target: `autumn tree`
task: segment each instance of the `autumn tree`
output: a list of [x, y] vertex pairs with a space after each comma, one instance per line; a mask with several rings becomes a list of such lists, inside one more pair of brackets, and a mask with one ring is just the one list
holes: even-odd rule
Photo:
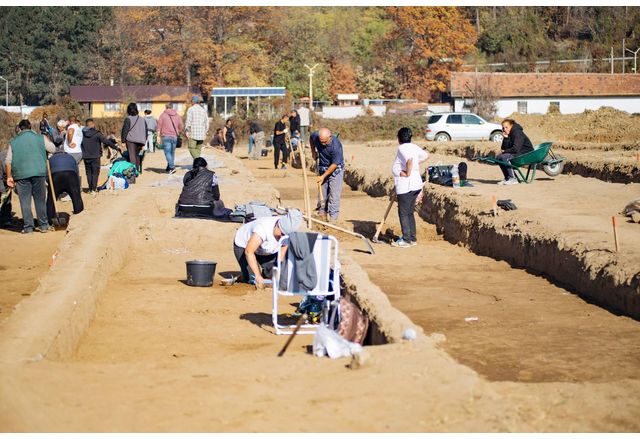
[[396, 26], [387, 33], [388, 48], [393, 54], [402, 95], [411, 96], [421, 99], [427, 100], [441, 92], [447, 91], [450, 72], [460, 70], [463, 63], [463, 57], [473, 51], [477, 36], [474, 28], [456, 7], [387, 7], [387, 13]]

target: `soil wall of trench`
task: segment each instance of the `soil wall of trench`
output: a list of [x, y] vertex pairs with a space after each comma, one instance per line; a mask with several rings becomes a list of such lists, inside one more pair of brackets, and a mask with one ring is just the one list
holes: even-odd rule
[[[615, 255], [601, 250], [590, 250], [583, 243], [568, 242], [561, 236], [536, 229], [531, 233], [532, 228], [526, 218], [520, 218], [507, 220], [501, 217], [495, 218], [486, 211], [472, 203], [468, 197], [436, 185], [429, 185], [429, 196], [425, 196], [419, 211], [420, 218], [436, 225], [437, 231], [449, 242], [465, 245], [474, 253], [506, 261], [512, 265], [549, 278], [558, 284], [575, 292], [587, 300], [618, 313], [640, 320], [640, 273], [630, 273], [619, 266]], [[376, 175], [367, 175], [366, 170], [349, 165], [345, 171], [345, 181], [354, 190], [360, 190], [374, 197], [389, 196], [394, 189], [392, 179]]]
[[[72, 219], [51, 268], [41, 281], [39, 286], [30, 297], [19, 304], [11, 315], [0, 324], [0, 363], [13, 364], [41, 360], [45, 358], [56, 361], [62, 361], [73, 356], [83, 335], [94, 317], [100, 295], [105, 291], [109, 279], [123, 269], [126, 261], [127, 243], [139, 239], [141, 231], [137, 224], [136, 202], [146, 196], [151, 196], [154, 189], [141, 183], [129, 190], [103, 196], [95, 205], [109, 204], [108, 215], [98, 208], [87, 211], [82, 215]], [[340, 254], [344, 291], [371, 319], [365, 344], [383, 344], [401, 340], [403, 332], [410, 327], [415, 329], [422, 343], [432, 344], [430, 337], [423, 337], [421, 328], [415, 326], [407, 316], [392, 306], [386, 296], [369, 278], [365, 271], [347, 255]], [[252, 181], [253, 177], [238, 159], [226, 156], [225, 160], [233, 175]], [[271, 187], [273, 204], [279, 197], [279, 193]]]
[[[630, 163], [616, 163], [608, 162], [598, 158], [591, 158], [567, 157], [564, 163], [563, 174], [570, 174], [579, 175], [583, 177], [596, 178], [603, 181], [614, 183], [640, 183], [640, 165]], [[492, 144], [481, 145], [439, 144], [435, 145], [431, 144], [425, 149], [431, 153], [435, 153], [453, 155], [470, 160], [474, 157], [479, 156], [496, 157], [496, 146]], [[554, 150], [557, 156], [566, 156], [566, 151], [575, 156], [577, 151], [586, 151], [593, 150], [586, 145], [583, 149], [578, 145], [568, 144]], [[597, 152], [608, 151], [613, 156], [619, 151], [629, 151], [638, 149], [638, 145], [603, 145]]]

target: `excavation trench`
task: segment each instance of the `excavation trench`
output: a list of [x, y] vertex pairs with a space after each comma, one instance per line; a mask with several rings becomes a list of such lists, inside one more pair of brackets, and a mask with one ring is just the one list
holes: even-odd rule
[[[457, 360], [492, 380], [503, 381], [546, 382], [560, 381], [581, 382], [607, 382], [633, 377], [640, 369], [640, 355], [638, 337], [640, 330], [636, 321], [615, 315], [576, 296], [572, 286], [563, 287], [534, 271], [528, 271], [494, 259], [496, 255], [489, 249], [482, 252], [462, 239], [452, 239], [456, 231], [474, 236], [472, 222], [460, 224], [447, 213], [455, 210], [446, 204], [448, 196], [431, 195], [419, 213], [422, 218], [436, 223], [418, 221], [418, 247], [407, 249], [395, 249], [386, 244], [375, 244], [376, 256], [369, 255], [360, 241], [334, 231], [345, 243], [345, 252], [357, 261], [371, 279], [388, 297], [391, 303], [424, 329], [426, 334], [441, 333], [447, 338], [441, 346]], [[361, 168], [355, 173], [351, 164], [347, 169], [342, 197], [341, 220], [344, 225], [368, 236], [372, 235], [387, 206], [390, 184], [387, 179], [371, 177]], [[303, 207], [300, 170], [276, 171], [263, 162], [248, 162], [255, 176], [277, 188], [284, 204]], [[383, 232], [386, 241], [400, 233], [395, 207]], [[522, 244], [545, 251], [538, 243], [511, 238], [513, 244], [503, 252], [523, 253]], [[481, 230], [486, 236], [481, 242], [492, 242], [493, 231], [487, 228]], [[351, 157], [347, 148], [345, 156]]]
[[[506, 304], [507, 299], [481, 291], [466, 293], [467, 284], [451, 293], [439, 285], [450, 285], [451, 270], [444, 256], [452, 246], [440, 239], [432, 226], [421, 227], [420, 240], [436, 251], [424, 260], [442, 264], [442, 278], [436, 281], [427, 263], [409, 279], [403, 270], [425, 254], [399, 256], [383, 246], [376, 247], [381, 258], [362, 252], [361, 243], [339, 235], [346, 292], [352, 295], [374, 323], [368, 337], [370, 360], [358, 371], [348, 368], [349, 360], [317, 359], [307, 353], [311, 337], [298, 336], [282, 359], [275, 356], [285, 340], [272, 334], [270, 295], [243, 285], [195, 289], [184, 284], [186, 259], [209, 258], [218, 262], [218, 275], [227, 276], [238, 269], [229, 246], [237, 224], [171, 218], [180, 187], [165, 176], [146, 173], [132, 190], [100, 198], [96, 206], [74, 220], [54, 265], [39, 287], [1, 326], [0, 351], [0, 426], [7, 431], [428, 431], [633, 430], [638, 428], [631, 397], [637, 394], [638, 382], [628, 379], [632, 358], [622, 359], [615, 350], [589, 353], [620, 363], [610, 377], [603, 377], [597, 360], [587, 369], [578, 354], [575, 371], [553, 369], [546, 379], [622, 381], [589, 387], [558, 383], [533, 387], [512, 383], [489, 383], [433, 345], [438, 341], [461, 362], [492, 376], [474, 365], [474, 356], [494, 368], [498, 357], [487, 352], [486, 324], [492, 327], [486, 303]], [[229, 166], [217, 170], [227, 206], [257, 198], [275, 204], [278, 195], [265, 180], [281, 188], [280, 199], [293, 195], [301, 180], [294, 170], [286, 177], [264, 168], [266, 160], [251, 164], [254, 176], [232, 157], [224, 157]], [[371, 226], [370, 213], [385, 202], [351, 191], [345, 194], [355, 224], [365, 229]], [[437, 309], [442, 303], [433, 302], [433, 311], [426, 310], [425, 291], [431, 300], [446, 295], [462, 317], [475, 312], [480, 318], [469, 325]], [[447, 336], [425, 337], [419, 327], [416, 342], [399, 341], [402, 333], [416, 321], [429, 332], [443, 332]], [[488, 272], [486, 259], [471, 268], [462, 248], [457, 247], [462, 272]], [[614, 323], [606, 321], [620, 346], [634, 353]], [[522, 371], [522, 364], [514, 363], [512, 373], [499, 366], [500, 379], [510, 379]], [[455, 296], [475, 297], [477, 309], [465, 309]], [[291, 404], [315, 413], [305, 418], [291, 412]], [[537, 372], [529, 370], [520, 380], [542, 380]], [[159, 156], [144, 160], [161, 169]], [[438, 290], [424, 290], [426, 283], [438, 283]], [[508, 348], [502, 359], [518, 358]], [[568, 400], [561, 411], [547, 409]], [[541, 354], [533, 349], [533, 361], [538, 361]], [[458, 336], [460, 328], [469, 332], [462, 339]], [[583, 334], [587, 342], [594, 343], [591, 334]], [[501, 341], [492, 347], [506, 351]], [[638, 336], [629, 326], [629, 338]], [[509, 322], [502, 332], [516, 327]], [[488, 267], [499, 272], [508, 267]], [[514, 312], [508, 306], [503, 316]]]

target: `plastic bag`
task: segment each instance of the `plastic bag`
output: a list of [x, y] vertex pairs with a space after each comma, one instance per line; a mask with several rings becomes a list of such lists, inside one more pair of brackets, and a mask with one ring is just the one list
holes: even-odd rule
[[320, 324], [316, 330], [313, 341], [313, 355], [321, 357], [327, 355], [332, 359], [351, 356], [357, 353], [362, 352], [363, 348], [360, 344], [350, 342], [345, 339], [336, 332], [331, 330], [325, 324]]

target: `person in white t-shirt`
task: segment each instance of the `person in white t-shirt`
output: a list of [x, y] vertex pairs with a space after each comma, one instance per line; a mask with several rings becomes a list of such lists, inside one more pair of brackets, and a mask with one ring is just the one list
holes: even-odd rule
[[398, 205], [398, 212], [403, 236], [390, 245], [404, 248], [417, 245], [414, 206], [421, 201], [423, 184], [419, 165], [428, 159], [428, 153], [418, 146], [412, 143], [412, 132], [410, 128], [404, 127], [398, 131], [397, 137], [400, 144], [392, 168]]
[[82, 154], [81, 145], [83, 139], [82, 128], [79, 123], [76, 116], [71, 116], [69, 119], [69, 124], [67, 128], [67, 134], [64, 140], [64, 151], [70, 154], [76, 161], [76, 164], [80, 162], [82, 158]]
[[[257, 290], [265, 287], [265, 277], [270, 277], [272, 269], [276, 265], [280, 239], [284, 236], [296, 231], [302, 223], [303, 216], [299, 210], [292, 209], [286, 215], [271, 217], [261, 217], [240, 227], [236, 233], [234, 240], [234, 254], [240, 266], [243, 282], [255, 283]], [[282, 247], [281, 258], [286, 252], [286, 246]]]

